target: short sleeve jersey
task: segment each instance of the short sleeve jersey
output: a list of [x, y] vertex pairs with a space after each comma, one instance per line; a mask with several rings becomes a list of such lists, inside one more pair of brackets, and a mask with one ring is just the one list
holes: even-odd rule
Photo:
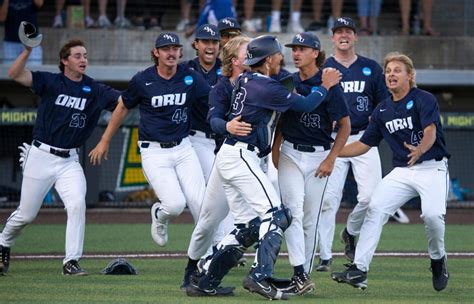
[[[191, 128], [195, 130], [199, 130], [204, 132], [211, 133], [211, 129], [207, 121], [207, 117], [209, 109], [208, 99], [202, 98], [192, 105], [191, 124]], [[197, 57], [195, 59], [191, 60], [186, 63], [187, 66], [194, 70], [212, 87], [216, 84], [218, 80], [221, 76], [221, 63], [220, 59], [217, 59], [215, 64], [210, 71], [205, 71], [201, 66]]]
[[41, 97], [41, 102], [38, 108], [37, 117], [33, 131], [33, 138], [47, 144], [60, 148], [66, 149], [77, 148], [83, 145], [92, 132], [96, 125], [103, 109], [112, 110], [115, 108], [120, 92], [106, 85], [97, 82], [88, 76], [84, 75], [81, 81], [77, 82], [69, 79], [62, 73], [36, 72], [32, 72], [33, 82], [32, 90], [36, 94]]
[[193, 103], [201, 97], [207, 100], [210, 87], [194, 70], [190, 69], [183, 64], [179, 64], [176, 73], [168, 80], [163, 78], [158, 74], [156, 66], [152, 66], [136, 74], [131, 80], [127, 89], [122, 95], [123, 101], [125, 106], [130, 109], [138, 105], [140, 112], [139, 135], [139, 140], [149, 141], [166, 142], [177, 141], [189, 135], [191, 121], [191, 108]]
[[246, 72], [241, 75], [238, 80], [240, 87], [236, 94], [236, 98], [231, 105], [231, 113], [229, 119], [230, 120], [240, 115], [242, 116], [242, 120], [252, 125], [252, 130], [250, 134], [246, 136], [241, 136], [229, 135], [229, 137], [256, 146], [261, 151], [269, 150], [276, 122], [280, 113], [288, 110], [295, 101], [300, 96], [287, 90], [284, 86], [277, 81], [260, 73]]
[[412, 88], [404, 98], [396, 102], [390, 97], [381, 102], [375, 109], [372, 115], [368, 128], [359, 141], [370, 146], [377, 146], [382, 139], [385, 139], [392, 150], [393, 156], [392, 160], [395, 167], [406, 167], [409, 159], [408, 157], [409, 151], [404, 145], [405, 142], [415, 146], [419, 145], [423, 138], [423, 129], [434, 123], [436, 127], [436, 140], [432, 147], [425, 153], [420, 158], [417, 163], [433, 159], [439, 159], [450, 156], [446, 148], [445, 140], [443, 135], [438, 105], [435, 96], [428, 92], [417, 88]]
[[[348, 116], [349, 112], [340, 86], [333, 86], [328, 92], [328, 94], [322, 104], [309, 113], [303, 113], [290, 110], [284, 113], [281, 119], [282, 131], [284, 139], [297, 144], [301, 144], [323, 146], [328, 147], [333, 141], [331, 136], [332, 130], [332, 121], [338, 121], [344, 117]], [[321, 70], [312, 77], [303, 81], [300, 77], [298, 72], [293, 74], [293, 79], [297, 93], [306, 96], [315, 91], [322, 83], [321, 77], [323, 72]]]
[[338, 69], [342, 73], [342, 77], [340, 84], [347, 102], [350, 113], [351, 125], [351, 131], [352, 133], [364, 130], [366, 129], [369, 121], [369, 117], [377, 104], [389, 96], [389, 93], [386, 87], [384, 77], [383, 70], [377, 62], [371, 59], [358, 55], [357, 59], [348, 69], [336, 61], [334, 57], [331, 57], [326, 60], [324, 67], [330, 67]]

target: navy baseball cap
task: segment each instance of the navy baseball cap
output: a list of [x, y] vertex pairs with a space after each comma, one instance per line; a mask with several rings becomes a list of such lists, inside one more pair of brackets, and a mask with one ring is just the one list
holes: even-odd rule
[[178, 46], [182, 47], [182, 44], [180, 44], [179, 37], [174, 33], [160, 33], [155, 43], [155, 47], [158, 48], [171, 45]]
[[195, 40], [215, 40], [219, 41], [221, 38], [217, 26], [210, 24], [204, 24], [197, 29], [195, 37]]
[[321, 45], [319, 38], [315, 35], [309, 32], [305, 32], [295, 35], [291, 43], [284, 45], [287, 47], [299, 46], [312, 48], [320, 51]]
[[218, 29], [220, 32], [226, 30], [241, 30], [241, 27], [239, 23], [235, 18], [227, 17], [220, 20], [219, 19], [218, 25]]
[[355, 33], [357, 32], [356, 29], [354, 21], [351, 18], [347, 17], [339, 17], [335, 22], [333, 28], [332, 26], [332, 30], [333, 34], [337, 29], [346, 27], [352, 29]]

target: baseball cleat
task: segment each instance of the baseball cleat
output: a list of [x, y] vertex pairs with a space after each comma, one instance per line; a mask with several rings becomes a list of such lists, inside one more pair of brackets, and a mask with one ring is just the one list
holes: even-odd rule
[[349, 268], [342, 272], [333, 272], [330, 277], [335, 281], [339, 283], [345, 283], [362, 290], [366, 290], [368, 283], [367, 272], [360, 271], [354, 263]]
[[10, 254], [10, 249], [9, 247], [5, 247], [1, 245], [0, 244], [1, 257], [0, 270], [0, 274], [3, 275], [7, 273], [9, 268]]
[[151, 211], [152, 224], [151, 225], [151, 235], [154, 241], [160, 246], [164, 246], [167, 244], [168, 240], [168, 232], [167, 234], [168, 224], [166, 223], [160, 223], [158, 219], [158, 211], [160, 210], [161, 204], [157, 202], [152, 206]]
[[86, 271], [82, 269], [77, 260], [71, 260], [69, 261], [63, 265], [63, 275], [82, 276], [88, 275]]
[[186, 268], [185, 270], [185, 274], [184, 275], [182, 284], [180, 287], [180, 288], [182, 291], [186, 291], [186, 288], [190, 286], [191, 280], [194, 274], [197, 273], [198, 270], [196, 269], [190, 269]]
[[315, 285], [313, 281], [312, 283], [310, 276], [305, 272], [301, 273], [303, 274], [295, 275], [291, 278], [296, 284], [299, 296], [300, 295], [302, 295], [306, 293], [309, 293], [315, 290]]
[[438, 260], [431, 259], [431, 263], [432, 279], [433, 287], [436, 291], [440, 291], [444, 290], [447, 286], [449, 278], [449, 274], [447, 270], [447, 260], [445, 255], [444, 257]]
[[340, 232], [340, 238], [342, 243], [345, 244], [344, 252], [347, 259], [351, 261], [351, 263], [354, 259], [356, 246], [355, 243], [355, 236], [352, 235], [348, 233], [347, 228], [343, 228], [345, 229]]
[[319, 265], [316, 266], [316, 271], [321, 272], [329, 272], [331, 269], [332, 259], [325, 260], [321, 260], [320, 258], [320, 262]]
[[288, 294], [281, 291], [281, 290], [277, 289], [271, 284], [266, 279], [258, 282], [254, 280], [250, 274], [245, 277], [243, 284], [243, 288], [248, 290], [248, 291], [253, 293], [257, 293], [271, 300], [287, 300], [289, 296]]
[[190, 284], [186, 289], [186, 294], [191, 297], [213, 297], [234, 296], [234, 288], [232, 287], [219, 287], [211, 289], [202, 289], [197, 286], [194, 284]]

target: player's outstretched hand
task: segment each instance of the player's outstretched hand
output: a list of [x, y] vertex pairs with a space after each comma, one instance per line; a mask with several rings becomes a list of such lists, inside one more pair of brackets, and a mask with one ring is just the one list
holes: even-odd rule
[[342, 77], [342, 75], [339, 70], [332, 68], [324, 68], [322, 74], [322, 86], [326, 88], [328, 90], [335, 85], [339, 83]]
[[240, 136], [245, 136], [249, 135], [252, 130], [252, 125], [243, 121], [241, 121], [242, 117], [239, 115], [230, 121], [226, 123], [226, 128], [229, 133], [233, 135]]
[[405, 142], [404, 141], [404, 145], [410, 152], [407, 156], [409, 157], [408, 166], [410, 167], [414, 165], [423, 154], [423, 152], [420, 147], [421, 146], [414, 146]]
[[93, 166], [94, 165], [100, 165], [102, 159], [108, 160], [108, 156], [109, 144], [102, 141], [100, 141], [93, 150], [92, 149], [88, 155]]
[[327, 158], [323, 160], [317, 170], [316, 169], [315, 177], [317, 177], [321, 178], [330, 176], [334, 168], [335, 160], [329, 159]]

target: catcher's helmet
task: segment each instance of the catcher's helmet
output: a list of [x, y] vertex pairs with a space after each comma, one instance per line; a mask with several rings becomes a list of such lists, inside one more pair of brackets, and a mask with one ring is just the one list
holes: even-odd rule
[[281, 52], [281, 45], [278, 41], [275, 36], [268, 35], [264, 35], [258, 37], [254, 39], [248, 44], [247, 49], [247, 53], [246, 58], [244, 64], [249, 66], [254, 65], [267, 57], [279, 52]]
[[23, 20], [20, 24], [18, 32], [19, 38], [22, 43], [26, 46], [34, 48], [40, 45], [43, 37], [42, 34], [39, 34], [34, 24], [24, 21]]

